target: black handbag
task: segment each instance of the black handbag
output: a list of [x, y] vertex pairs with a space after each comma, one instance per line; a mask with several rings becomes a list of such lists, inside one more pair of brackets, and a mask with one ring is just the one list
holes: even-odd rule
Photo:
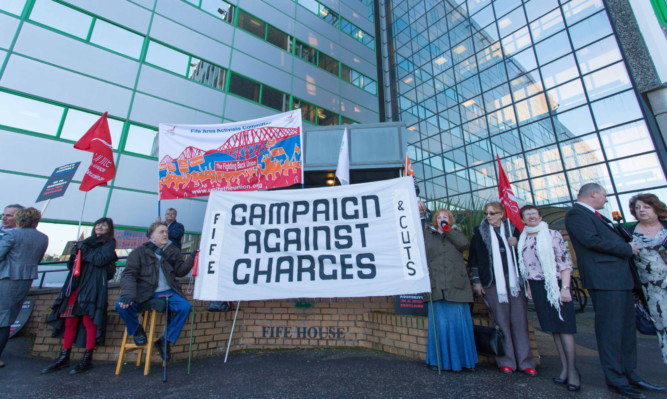
[[503, 332], [497, 324], [492, 311], [485, 297], [482, 297], [489, 311], [490, 319], [493, 325], [494, 326], [482, 326], [474, 325], [473, 329], [476, 348], [478, 353], [487, 356], [496, 357], [505, 355], [505, 338]]
[[644, 335], [657, 335], [657, 331], [654, 324], [654, 321], [650, 314], [642, 302], [635, 296], [635, 315], [636, 327], [639, 332]]

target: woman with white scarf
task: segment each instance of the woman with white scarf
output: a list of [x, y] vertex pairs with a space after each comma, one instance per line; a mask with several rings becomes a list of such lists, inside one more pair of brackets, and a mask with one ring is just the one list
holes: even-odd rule
[[472, 270], [473, 291], [478, 295], [485, 296], [496, 322], [503, 332], [505, 339], [505, 355], [496, 357], [497, 364], [501, 372], [510, 374], [517, 369], [531, 376], [537, 376], [535, 359], [530, 348], [527, 314], [527, 303], [517, 266], [515, 249], [519, 232], [504, 216], [504, 206], [498, 202], [489, 202], [484, 208], [485, 220], [474, 230], [469, 253], [469, 264]]
[[551, 333], [562, 364], [562, 370], [558, 377], [553, 378], [554, 383], [568, 386], [568, 390], [575, 392], [580, 390], [580, 377], [576, 368], [574, 335], [576, 331], [575, 313], [570, 286], [572, 266], [563, 237], [559, 232], [549, 229], [547, 223], [543, 222], [539, 209], [532, 205], [526, 205], [519, 210], [521, 217], [526, 226], [520, 236], [518, 245], [519, 267], [522, 279], [528, 282], [527, 291], [528, 298], [533, 300], [540, 325], [543, 331]]

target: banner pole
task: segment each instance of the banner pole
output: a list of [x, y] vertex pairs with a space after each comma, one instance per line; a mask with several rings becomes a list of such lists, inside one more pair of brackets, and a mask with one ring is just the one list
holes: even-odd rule
[[438, 371], [439, 376], [441, 374], [441, 370], [440, 355], [438, 347], [437, 330], [435, 320], [435, 314], [433, 306], [432, 295], [433, 294], [429, 295], [429, 302], [431, 310], [432, 321], [434, 337], [434, 340], [436, 355]]
[[43, 216], [45, 211], [51, 200], [52, 199], [47, 199], [41, 211], [41, 214], [43, 218]]
[[78, 241], [81, 227], [83, 215], [85, 207], [87, 196], [88, 192], [86, 191], [84, 195], [84, 199], [83, 203], [80, 217], [75, 241]]
[[162, 201], [158, 200], [158, 217], [162, 216], [161, 215], [161, 202]]
[[231, 329], [229, 338], [226, 352], [224, 362], [225, 364], [227, 361], [228, 356], [234, 329], [241, 301], [238, 301], [236, 310], [233, 322]]

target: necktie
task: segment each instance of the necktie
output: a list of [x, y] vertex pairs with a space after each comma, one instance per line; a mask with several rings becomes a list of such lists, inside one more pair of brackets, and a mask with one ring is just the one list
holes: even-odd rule
[[599, 217], [604, 220], [603, 216], [599, 213], [600, 212], [595, 211], [595, 214]]

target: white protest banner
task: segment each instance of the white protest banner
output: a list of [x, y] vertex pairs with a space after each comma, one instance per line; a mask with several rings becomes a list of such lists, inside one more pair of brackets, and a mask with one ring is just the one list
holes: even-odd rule
[[296, 298], [382, 296], [428, 292], [430, 285], [416, 196], [412, 176], [378, 182], [313, 189], [252, 192], [211, 192], [204, 221], [194, 296], [198, 300], [235, 301]]

